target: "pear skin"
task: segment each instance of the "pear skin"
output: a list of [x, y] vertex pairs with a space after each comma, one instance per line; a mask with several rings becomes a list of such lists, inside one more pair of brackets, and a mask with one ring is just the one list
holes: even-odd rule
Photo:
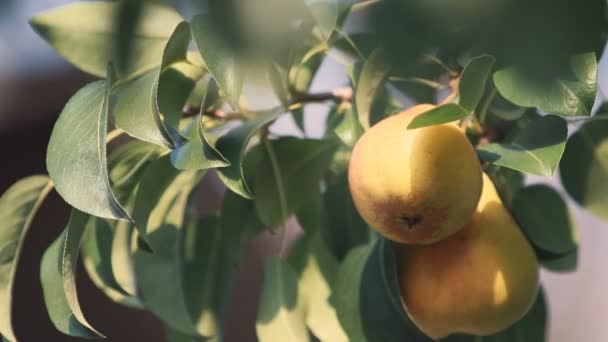
[[414, 117], [433, 108], [433, 105], [426, 104], [415, 106], [403, 112], [384, 119], [366, 131], [354, 146], [349, 166], [348, 176], [350, 189], [355, 204], [363, 219], [373, 228], [389, 239], [402, 243], [429, 244], [440, 240], [456, 232], [466, 224], [476, 208], [481, 192], [482, 185], [481, 168], [475, 150], [463, 132], [455, 124], [444, 124], [408, 130], [407, 126]]
[[412, 320], [427, 336], [438, 339], [453, 333], [465, 333], [477, 335], [489, 335], [505, 329], [525, 315], [535, 300], [539, 285], [539, 266], [534, 251], [501, 201], [491, 180], [484, 173], [483, 180], [483, 192], [476, 211], [467, 225], [451, 237], [429, 246], [398, 246], [401, 296]]

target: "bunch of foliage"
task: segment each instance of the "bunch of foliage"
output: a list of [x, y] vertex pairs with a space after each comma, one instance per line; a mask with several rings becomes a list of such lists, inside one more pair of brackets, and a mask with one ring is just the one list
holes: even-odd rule
[[[49, 318], [60, 332], [75, 337], [102, 337], [86, 320], [79, 305], [74, 275], [79, 256], [95, 285], [116, 303], [153, 312], [163, 323], [170, 341], [221, 340], [226, 296], [238, 264], [240, 243], [270, 228], [283, 236], [275, 256], [267, 259], [256, 327], [259, 341], [429, 341], [410, 320], [400, 298], [395, 259], [390, 244], [367, 227], [352, 204], [346, 174], [350, 153], [359, 136], [374, 123], [407, 107], [404, 103], [433, 103], [448, 90], [451, 95], [436, 108], [418, 116], [409, 129], [460, 120], [505, 203], [534, 248], [543, 267], [559, 273], [576, 269], [578, 242], [576, 227], [560, 192], [548, 185], [524, 185], [524, 175], [552, 176], [557, 168], [568, 196], [595, 215], [608, 219], [607, 172], [608, 111], [601, 108], [592, 116], [597, 90], [597, 65], [607, 37], [604, 0], [467, 1], [333, 0], [191, 1], [199, 13], [186, 20], [171, 6], [151, 1], [79, 2], [35, 15], [30, 24], [55, 50], [76, 67], [99, 78], [74, 94], [57, 119], [47, 150], [47, 175], [30, 176], [16, 183], [0, 197], [0, 333], [9, 341], [17, 341], [12, 326], [13, 283], [25, 236], [46, 195], [53, 189], [73, 208], [64, 232], [47, 248], [41, 263], [40, 276]], [[545, 299], [541, 290], [531, 311], [515, 325], [493, 337], [451, 336], [448, 341], [541, 341], [545, 339], [546, 317]], [[202, 177], [213, 172], [227, 188], [219, 211], [202, 215], [196, 201]], [[309, 90], [326, 58], [343, 64], [350, 81], [341, 88], [315, 94]], [[304, 129], [305, 110], [308, 103], [322, 103], [329, 109], [322, 138], [311, 138]], [[241, 91], [247, 82], [273, 90], [278, 106], [261, 110], [248, 106]], [[294, 215], [305, 233], [289, 251], [286, 247], [285, 222]], [[302, 132], [299, 137], [278, 135], [271, 124], [290, 115]]]

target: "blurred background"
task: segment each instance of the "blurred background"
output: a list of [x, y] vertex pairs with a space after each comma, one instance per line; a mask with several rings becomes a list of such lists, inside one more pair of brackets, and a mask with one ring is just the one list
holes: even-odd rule
[[[55, 53], [28, 25], [28, 19], [32, 14], [70, 2], [75, 0], [0, 0], [0, 143], [3, 159], [0, 169], [0, 194], [16, 181], [27, 175], [45, 172], [45, 151], [53, 125], [64, 104], [73, 93], [92, 78], [76, 70]], [[581, 231], [578, 270], [569, 274], [543, 273], [543, 282], [549, 299], [550, 319], [549, 342], [571, 342], [577, 340], [588, 342], [608, 342], [608, 272], [605, 265], [608, 254], [608, 224], [583, 211], [570, 201], [570, 206]], [[56, 333], [44, 309], [39, 277], [39, 266], [41, 255], [52, 240], [56, 238], [67, 222], [68, 208], [57, 195], [53, 194], [43, 207], [36, 219], [25, 244], [24, 253], [17, 275], [15, 313], [17, 322], [16, 333], [26, 341], [77, 341]], [[164, 341], [164, 334], [159, 323], [147, 313], [115, 305], [95, 288], [84, 272], [79, 272], [79, 293], [85, 314], [93, 325], [108, 337], [107, 341]], [[274, 236], [266, 235], [243, 245], [242, 260], [230, 300], [226, 342], [256, 341], [254, 321], [259, 290], [261, 285], [261, 258], [275, 250], [268, 245], [273, 243]], [[325, 91], [343, 85], [347, 79], [342, 65], [327, 59], [320, 72], [324, 77], [313, 80], [313, 91]], [[310, 105], [307, 112], [305, 123], [308, 135], [320, 136], [324, 122], [324, 105]], [[602, 89], [608, 89], [608, 58], [604, 57], [600, 64], [599, 84], [600, 90], [599, 102], [604, 99]], [[272, 127], [273, 131], [288, 134], [297, 134], [291, 118], [286, 116]], [[210, 196], [222, 190], [207, 192], [203, 202], [211, 207], [218, 202], [217, 196]], [[185, 18], [190, 19], [193, 13], [187, 6], [178, 2], [177, 6]], [[255, 89], [249, 89], [249, 95], [263, 103], [265, 94], [257, 94]], [[528, 182], [559, 182], [558, 178], [553, 179], [534, 177]], [[297, 228], [292, 221], [292, 235], [297, 234]], [[214, 181], [209, 179], [209, 186], [214, 187]]]

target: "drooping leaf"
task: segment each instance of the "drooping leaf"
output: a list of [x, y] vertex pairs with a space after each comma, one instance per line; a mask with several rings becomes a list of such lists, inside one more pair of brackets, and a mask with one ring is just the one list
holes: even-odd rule
[[251, 150], [248, 154], [245, 162], [247, 179], [253, 193], [255, 208], [262, 222], [269, 227], [281, 224], [313, 195], [320, 186], [320, 181], [326, 170], [337, 146], [337, 142], [333, 139], [323, 140], [299, 139], [286, 137], [273, 141], [265, 141]]
[[461, 77], [459, 85], [459, 104], [469, 112], [473, 112], [477, 106], [483, 95], [486, 87], [486, 83], [490, 76], [496, 59], [490, 55], [481, 55], [470, 60], [469, 62], [461, 74]]
[[338, 18], [338, 3], [334, 0], [304, 0], [311, 14], [315, 21], [322, 40], [327, 41], [333, 32], [336, 26]]
[[[30, 23], [37, 32], [67, 60], [82, 70], [103, 78], [106, 74], [107, 66], [114, 58], [114, 40], [116, 32], [115, 20], [119, 4], [115, 2], [99, 1], [75, 3], [49, 10], [33, 17]], [[183, 19], [175, 10], [165, 5], [148, 3], [144, 8], [141, 14], [140, 21], [131, 39], [130, 58], [132, 62], [127, 69], [119, 73], [119, 78], [123, 79], [159, 66], [165, 45], [175, 28]]]
[[228, 167], [218, 169], [218, 176], [227, 187], [232, 191], [246, 198], [251, 198], [251, 193], [244, 179], [243, 166], [243, 159], [246, 147], [250, 140], [256, 133], [261, 128], [275, 119], [283, 112], [281, 111], [275, 111], [262, 114], [230, 130], [225, 134], [219, 137], [215, 145], [216, 149], [225, 157], [230, 164]]
[[513, 200], [512, 207], [512, 212], [523, 231], [535, 246], [543, 251], [561, 255], [566, 254], [576, 249], [578, 245], [578, 230], [565, 203], [558, 192], [554, 189], [548, 186], [539, 184], [526, 187], [518, 191]]
[[243, 85], [243, 73], [236, 55], [221, 37], [214, 26], [208, 15], [198, 15], [192, 19], [191, 23], [192, 35], [201, 56], [210, 73], [216, 81], [219, 87], [226, 96], [228, 101], [233, 108], [238, 108], [239, 101]]
[[[169, 156], [166, 155], [150, 163], [142, 175], [138, 188], [134, 203], [133, 216], [140, 238], [150, 244], [151, 249], [163, 248], [162, 242], [158, 245], [152, 245], [148, 235], [153, 231], [157, 230], [164, 225], [167, 218], [166, 213], [162, 211], [171, 208], [173, 204], [169, 200], [180, 194], [174, 184], [180, 173], [193, 177], [197, 173], [192, 171], [186, 171], [182, 172], [174, 168], [169, 161]], [[175, 218], [175, 226], [179, 226], [183, 218], [177, 208]], [[159, 205], [163, 205], [166, 208], [154, 211]], [[167, 192], [171, 189], [171, 193]]]
[[336, 283], [334, 299], [339, 318], [351, 341], [375, 341], [396, 340], [420, 342], [429, 342], [433, 340], [423, 334], [410, 319], [401, 299], [397, 268], [394, 252], [390, 241], [380, 238], [373, 243], [353, 249], [346, 258], [338, 272]]
[[44, 254], [41, 263], [40, 274], [44, 298], [48, 314], [56, 329], [65, 334], [71, 336], [89, 338], [104, 337], [88, 323], [83, 314], [77, 297], [76, 280], [75, 276], [80, 244], [89, 216], [73, 208], [68, 225], [61, 235], [54, 241]]
[[494, 83], [500, 94], [510, 101], [522, 107], [535, 107], [546, 112], [572, 116], [583, 115], [590, 115], [595, 99], [597, 87], [597, 62], [594, 52], [572, 55], [568, 62], [562, 65], [559, 75], [553, 75], [549, 77], [535, 77], [529, 70], [515, 65], [504, 68], [496, 72], [493, 77]]
[[135, 308], [141, 308], [142, 306], [138, 298], [134, 297], [123, 289], [116, 278], [112, 263], [113, 251], [113, 245], [115, 229], [114, 225], [108, 220], [92, 217], [87, 224], [82, 246], [81, 255], [85, 270], [96, 287], [100, 289], [105, 295], [113, 301], [120, 304]]
[[370, 127], [372, 106], [375, 97], [379, 89], [385, 81], [388, 76], [391, 66], [386, 60], [383, 48], [377, 48], [368, 58], [363, 65], [360, 74], [358, 74], [355, 89], [355, 97], [354, 101], [357, 114], [362, 127], [366, 129]]
[[109, 184], [106, 157], [106, 145], [107, 123], [109, 107], [109, 96], [111, 80], [93, 82], [81, 89], [68, 101], [54, 127], [47, 149], [46, 165], [50, 176], [54, 183], [57, 191], [65, 201], [80, 211], [99, 217], [124, 220], [131, 220], [128, 214], [116, 199]]
[[567, 125], [564, 119], [553, 115], [548, 115], [532, 121], [527, 125], [511, 143], [492, 143], [483, 145], [477, 148], [479, 157], [494, 164], [541, 176], [551, 176], [555, 170], [561, 158], [565, 148], [567, 136]]
[[368, 243], [372, 237], [372, 231], [361, 217], [356, 208], [349, 190], [348, 181], [346, 172], [343, 172], [336, 177], [335, 182], [328, 185], [326, 190], [323, 195], [322, 204], [327, 212], [328, 226], [328, 243], [335, 256], [341, 261], [350, 250], [354, 247]]
[[233, 233], [230, 234], [234, 235], [238, 232], [239, 237], [238, 240], [242, 240], [252, 238], [263, 230], [265, 226], [258, 217], [253, 201], [242, 197], [231, 191], [226, 191], [224, 195], [221, 211], [220, 224], [223, 229]]
[[[324, 57], [323, 53], [316, 53], [304, 59], [301, 63], [297, 63], [291, 67], [288, 74], [289, 82], [289, 87], [296, 92], [301, 93], [308, 92], [316, 73], [322, 62]], [[304, 108], [302, 105], [301, 107], [292, 109], [292, 114], [297, 126], [303, 131], [305, 131], [304, 120], [303, 113], [304, 115]]]
[[414, 129], [434, 125], [452, 122], [465, 117], [470, 113], [465, 108], [458, 104], [452, 103], [448, 103], [433, 108], [417, 116], [411, 121], [407, 127], [409, 129]]
[[[134, 255], [134, 266], [137, 283], [145, 307], [174, 329], [187, 334], [194, 335], [198, 334], [196, 325], [190, 316], [183, 293], [183, 280], [181, 276], [181, 267], [178, 261], [180, 241], [180, 236], [183, 232], [187, 207], [191, 196], [194, 189], [199, 182], [202, 174], [196, 171], [177, 171], [171, 165], [167, 155], [150, 164], [143, 176], [139, 186], [135, 201], [134, 218], [139, 232], [143, 231], [154, 252], [139, 248]], [[159, 283], [158, 278], [167, 280]]]
[[298, 304], [299, 297], [298, 288], [298, 279], [296, 273], [289, 264], [275, 257], [269, 257], [266, 261], [264, 267], [264, 282], [259, 305], [256, 323], [257, 336], [260, 342], [271, 342], [279, 340], [285, 340], [297, 342], [306, 341], [310, 341], [305, 321], [304, 314]]
[[208, 108], [210, 100], [214, 91], [215, 87], [210, 84], [206, 89], [205, 95], [201, 102], [200, 114], [191, 122], [187, 136], [189, 140], [182, 145], [178, 146], [171, 154], [171, 163], [178, 169], [186, 170], [189, 169], [206, 169], [230, 166], [230, 164], [224, 157], [208, 140], [204, 131], [202, 114]]
[[231, 277], [238, 261], [240, 242], [240, 235], [238, 231], [232, 231], [224, 228], [218, 216], [210, 216], [200, 220], [196, 220], [187, 224], [181, 237], [180, 263], [184, 265], [183, 271], [184, 297], [190, 315], [198, 333], [209, 338], [221, 341], [223, 335], [221, 330]]
[[568, 253], [557, 257], [548, 258], [544, 258], [540, 260], [541, 264], [544, 268], [549, 270], [553, 272], [571, 272], [576, 271], [578, 264], [578, 255], [579, 249], [577, 248]]
[[182, 22], [177, 27], [167, 43], [163, 53], [162, 65], [145, 73], [138, 78], [117, 86], [114, 92], [116, 100], [113, 109], [113, 115], [116, 126], [135, 138], [158, 145], [172, 148], [182, 140], [177, 131], [183, 108], [190, 93], [203, 74], [201, 69], [186, 62], [187, 45], [190, 38], [190, 31], [188, 23]]
[[108, 159], [108, 168], [110, 183], [118, 200], [128, 204], [129, 197], [132, 197], [135, 188], [148, 164], [152, 161], [157, 159], [161, 154], [165, 153], [166, 150], [159, 146], [136, 140], [132, 140], [122, 145], [113, 150]]
[[21, 254], [24, 240], [32, 223], [34, 217], [43, 200], [52, 188], [52, 181], [47, 176], [30, 176], [19, 181], [11, 186], [0, 198], [0, 241], [3, 241], [0, 252], [0, 332], [7, 340], [16, 341], [13, 328], [12, 316], [13, 290], [16, 270]]
[[335, 278], [339, 265], [338, 261], [328, 248], [325, 242], [321, 230], [300, 239], [292, 249], [288, 261], [299, 275], [298, 286], [298, 294], [301, 298], [307, 326], [320, 341], [347, 341], [348, 339], [338, 320], [336, 312], [330, 299], [333, 289]]
[[604, 112], [594, 117], [571, 136], [566, 145], [563, 159], [560, 164], [560, 171], [561, 181], [569, 195], [581, 206], [595, 215], [603, 219], [608, 219], [608, 199], [606, 195], [608, 188], [608, 117]]
[[125, 0], [123, 1], [119, 1], [114, 17], [114, 22], [116, 29], [116, 35], [114, 41], [114, 47], [116, 58], [115, 62], [117, 70], [119, 74], [124, 74], [128, 72], [129, 65], [132, 63], [131, 58], [133, 43], [135, 37], [135, 33], [140, 23], [141, 17], [145, 7], [146, 2], [142, 0]]
[[350, 341], [355, 342], [366, 342], [359, 300], [360, 296], [363, 268], [372, 251], [371, 246], [362, 246], [354, 248], [350, 251], [341, 265], [337, 274], [335, 290], [332, 300], [335, 304], [338, 317], [340, 322], [348, 336]]
[[337, 110], [342, 112], [342, 119], [336, 128], [334, 129], [334, 133], [339, 137], [343, 144], [352, 147], [357, 141], [363, 133], [363, 131], [357, 118], [352, 106], [345, 106], [347, 107], [342, 109], [338, 108]]
[[116, 127], [121, 129], [134, 138], [168, 148], [172, 148], [175, 143], [171, 133], [162, 122], [156, 98], [156, 92], [159, 76], [159, 68], [147, 72], [138, 78], [117, 87], [114, 94], [115, 100], [115, 104], [113, 108], [113, 116]]

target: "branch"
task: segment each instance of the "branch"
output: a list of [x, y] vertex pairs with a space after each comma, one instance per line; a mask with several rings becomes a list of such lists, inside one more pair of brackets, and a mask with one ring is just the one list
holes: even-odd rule
[[[338, 88], [330, 92], [314, 93], [305, 93], [292, 90], [292, 99], [287, 108], [289, 110], [300, 107], [308, 103], [319, 103], [327, 101], [332, 101], [338, 103], [351, 102], [353, 98], [353, 90], [349, 87], [345, 87], [343, 88]], [[210, 109], [201, 114], [201, 115], [223, 120], [246, 120], [262, 112], [267, 112], [268, 110], [263, 111], [241, 112], [230, 112], [219, 109]], [[197, 115], [200, 113], [200, 107], [186, 106], [182, 109], [185, 118]]]

